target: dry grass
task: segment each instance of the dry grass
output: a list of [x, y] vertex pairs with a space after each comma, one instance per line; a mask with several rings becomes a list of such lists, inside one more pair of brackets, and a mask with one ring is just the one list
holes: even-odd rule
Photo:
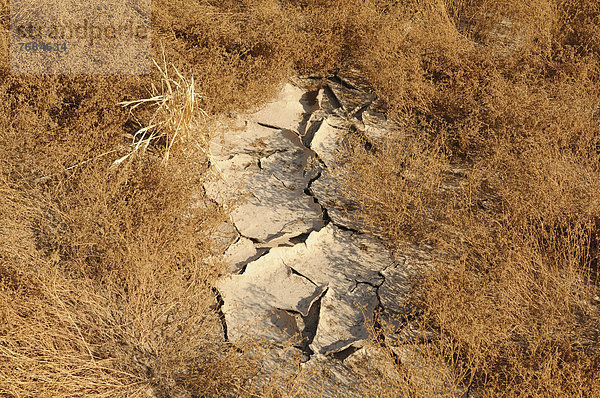
[[[236, 372], [250, 372], [242, 358], [232, 367], [230, 361], [236, 356], [222, 340], [219, 320], [213, 310], [215, 301], [209, 286], [218, 271], [204, 262], [210, 253], [209, 236], [219, 218], [208, 210], [188, 212], [190, 190], [182, 188], [194, 183], [182, 170], [184, 165], [173, 162], [173, 168], [165, 169], [157, 159], [154, 165], [135, 161], [126, 169], [107, 175], [107, 162], [102, 166], [84, 166], [53, 192], [26, 199], [6, 186], [3, 197], [11, 201], [3, 205], [2, 218], [14, 224], [3, 223], [2, 284], [2, 318], [0, 376], [0, 388], [4, 394], [19, 396], [143, 396], [149, 389], [159, 394], [189, 391], [199, 385], [207, 392], [216, 393], [227, 385], [234, 389], [243, 386]], [[20, 234], [21, 242], [15, 242], [16, 234]]]
[[[173, 63], [175, 75], [163, 69], [146, 76], [12, 76], [6, 59], [0, 65], [0, 204], [0, 392], [10, 396], [143, 396], [150, 387], [157, 395], [244, 395], [254, 365], [219, 341], [211, 285], [219, 271], [204, 261], [214, 250], [206, 237], [222, 215], [200, 208], [183, 218], [206, 170], [206, 155], [195, 144], [185, 151], [175, 151], [164, 166], [164, 149], [181, 138], [203, 139], [184, 130], [192, 113], [185, 100], [198, 91], [206, 97], [201, 107], [211, 115], [246, 108], [269, 97], [283, 78], [295, 73], [326, 72], [349, 65], [360, 68], [387, 103], [390, 115], [400, 121], [403, 129], [372, 153], [353, 146], [351, 192], [372, 217], [373, 227], [386, 232], [394, 248], [412, 240], [434, 242], [447, 257], [424, 276], [418, 290], [421, 330], [433, 334], [430, 344], [421, 345], [428, 368], [438, 369], [454, 385], [470, 386], [486, 396], [599, 396], [599, 310], [597, 281], [600, 198], [599, 105], [600, 10], [597, 2], [586, 0], [475, 1], [301, 0], [152, 1], [154, 55]], [[157, 108], [139, 106], [134, 110], [143, 127], [165, 122], [165, 143], [108, 173], [111, 163], [130, 153], [131, 117], [118, 103], [136, 103], [154, 83]], [[373, 376], [375, 392], [391, 396], [408, 391], [426, 397], [417, 369], [390, 363], [390, 372]], [[2, 46], [7, 48], [8, 2], [1, 2]], [[186, 90], [176, 91], [172, 81], [181, 81]], [[275, 396], [297, 391], [280, 389]]]
[[[421, 328], [434, 332], [433, 340], [423, 346], [429, 360], [440, 358], [451, 364], [459, 383], [486, 396], [598, 396], [600, 389], [596, 376], [600, 368], [600, 311], [598, 300], [598, 240], [600, 213], [600, 131], [596, 117], [600, 99], [598, 89], [598, 32], [592, 23], [599, 16], [596, 4], [535, 1], [519, 4], [510, 2], [445, 4], [410, 8], [418, 15], [401, 41], [387, 44], [398, 49], [396, 59], [405, 70], [400, 87], [380, 81], [378, 69], [394, 74], [378, 60], [370, 77], [395, 107], [402, 130], [368, 152], [360, 142], [351, 148], [348, 185], [349, 193], [357, 197], [377, 230], [384, 231], [399, 250], [407, 242], [432, 243], [445, 254], [424, 273], [418, 291]], [[410, 20], [407, 14], [399, 13], [398, 20]], [[450, 353], [439, 347], [455, 347]]]
[[118, 104], [128, 108], [133, 116], [133, 110], [141, 106], [147, 106], [153, 108], [151, 119], [143, 124], [136, 120], [142, 126], [132, 136], [132, 148], [130, 153], [118, 159], [113, 164], [113, 168], [131, 158], [134, 154], [144, 153], [150, 145], [162, 141], [164, 146], [164, 161], [167, 162], [174, 143], [183, 148], [193, 146], [202, 150], [208, 147], [208, 140], [204, 137], [194, 137], [191, 130], [200, 128], [197, 121], [198, 116], [208, 116], [197, 104], [203, 98], [196, 90], [194, 77], [187, 78], [181, 74], [175, 66], [167, 64], [163, 50], [163, 67], [159, 66], [157, 62], [153, 61], [161, 76], [160, 88], [152, 85], [148, 98], [122, 102]]

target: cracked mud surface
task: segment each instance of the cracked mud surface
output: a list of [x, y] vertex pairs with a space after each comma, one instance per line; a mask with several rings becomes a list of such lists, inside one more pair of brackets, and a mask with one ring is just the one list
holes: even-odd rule
[[405, 312], [410, 276], [418, 263], [408, 253], [406, 258], [395, 259], [380, 239], [365, 233], [355, 202], [345, 196], [334, 172], [340, 161], [339, 152], [347, 134], [358, 133], [372, 142], [381, 139], [391, 126], [380, 111], [380, 100], [361, 82], [337, 75], [324, 81], [296, 80], [285, 85], [276, 99], [253, 114], [237, 115], [220, 126], [210, 146], [216, 177], [204, 187], [211, 199], [231, 210], [231, 222], [237, 236], [223, 253], [231, 274], [224, 276], [217, 285], [229, 341], [235, 343], [249, 337], [263, 339], [276, 353], [291, 336], [301, 336], [295, 349], [302, 351], [305, 368], [317, 363], [331, 367], [338, 383], [347, 380], [353, 357], [359, 355], [368, 336], [365, 320], [372, 321], [376, 307], [391, 315]]

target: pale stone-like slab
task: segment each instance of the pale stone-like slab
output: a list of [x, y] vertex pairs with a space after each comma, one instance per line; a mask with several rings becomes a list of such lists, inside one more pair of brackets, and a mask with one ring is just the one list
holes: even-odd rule
[[250, 116], [251, 120], [281, 129], [285, 129], [302, 133], [307, 119], [307, 115], [318, 109], [318, 105], [313, 97], [300, 88], [287, 82], [283, 87], [275, 100], [265, 105], [258, 111]]
[[354, 232], [342, 230], [331, 223], [319, 231], [312, 232], [304, 243], [300, 243], [292, 247], [275, 247], [269, 253], [252, 263], [248, 267], [267, 264], [271, 267], [286, 265], [318, 286], [327, 287], [327, 291], [321, 300], [321, 306], [316, 334], [310, 346], [314, 351], [323, 353], [340, 351], [355, 343], [368, 338], [364, 321], [371, 318], [375, 307], [378, 303], [376, 289], [383, 281], [380, 272], [393, 264], [393, 257], [376, 238]]
[[225, 252], [223, 259], [227, 265], [230, 273], [237, 273], [249, 262], [257, 258], [260, 254], [253, 242], [249, 239], [241, 237], [238, 241], [229, 246]]
[[288, 150], [294, 147], [298, 146], [298, 138], [297, 134], [287, 130], [276, 129], [263, 126], [253, 121], [246, 120], [239, 115], [237, 120], [229, 121], [229, 123], [216, 127], [210, 142], [210, 151], [213, 159], [220, 160], [228, 159], [237, 154], [247, 154], [257, 158], [265, 157], [275, 152]]
[[218, 281], [217, 288], [221, 293], [224, 302], [222, 309], [228, 328], [229, 339], [234, 342], [238, 342], [247, 337], [257, 337], [280, 343], [286, 342], [293, 335], [299, 332], [295, 317], [287, 311], [308, 315], [311, 304], [321, 295], [323, 288], [298, 275], [294, 274], [291, 269], [282, 263], [266, 260], [264, 256], [254, 262], [248, 264], [244, 273], [240, 275], [232, 275]]
[[323, 353], [338, 352], [369, 338], [366, 323], [372, 321], [374, 310], [378, 303], [375, 287], [365, 283], [360, 283], [347, 292], [340, 289], [329, 289], [321, 300], [321, 312], [316, 334], [310, 347], [314, 352]]
[[[266, 157], [260, 159], [260, 166], [262, 174], [272, 176], [278, 180], [287, 188], [291, 190], [300, 189], [304, 190], [307, 186], [311, 177], [308, 165], [309, 158], [314, 157], [314, 153], [299, 145], [292, 147], [288, 150], [274, 153], [270, 156]], [[296, 138], [299, 144], [300, 144], [298, 136]]]
[[269, 140], [277, 144], [284, 140], [286, 149], [274, 147], [269, 155], [263, 158], [257, 158], [250, 153], [235, 154], [231, 158], [214, 162], [219, 174], [214, 180], [205, 184], [206, 194], [219, 203], [226, 205], [233, 202], [232, 219], [236, 227], [243, 236], [267, 243], [284, 242], [290, 238], [321, 228], [323, 224], [321, 207], [304, 191], [311, 177], [307, 172], [307, 162], [313, 153], [301, 145], [300, 140], [296, 135], [291, 136], [279, 130], [271, 129]]
[[217, 176], [211, 180], [204, 183], [205, 192], [207, 196], [216, 202], [225, 206], [233, 200], [238, 199], [244, 195], [245, 180], [258, 169], [258, 164], [257, 159], [247, 154], [237, 154], [228, 159], [215, 162]]
[[341, 122], [335, 118], [329, 117], [321, 122], [319, 127], [314, 134], [310, 145], [312, 150], [318, 155], [320, 160], [328, 167], [334, 166], [339, 158], [340, 150], [340, 146], [339, 144], [342, 138], [343, 132], [342, 128], [340, 128]]
[[[321, 210], [311, 197], [304, 194], [303, 190], [285, 191], [281, 190], [274, 199], [263, 196], [253, 197], [232, 211], [232, 218], [237, 228], [243, 236], [255, 239], [261, 243], [260, 247], [270, 247], [286, 243], [292, 238], [322, 227], [323, 223]], [[269, 180], [275, 185], [275, 181]]]
[[[345, 394], [358, 373], [355, 349], [364, 346], [369, 337], [366, 323], [372, 321], [375, 308], [381, 304], [385, 315], [404, 315], [407, 311], [413, 268], [410, 252], [398, 262], [378, 238], [357, 232], [367, 230], [356, 203], [343, 192], [340, 174], [343, 170], [342, 150], [351, 134], [358, 134], [374, 146], [385, 140], [391, 126], [382, 112], [375, 96], [370, 92], [353, 88], [366, 84], [350, 76], [309, 94], [293, 85], [285, 85], [277, 98], [251, 115], [242, 115], [217, 129], [210, 143], [211, 159], [218, 177], [204, 185], [207, 196], [230, 210], [232, 224], [241, 236], [226, 249], [224, 259], [231, 273], [244, 272], [221, 279], [217, 286], [223, 298], [223, 311], [230, 340], [235, 343], [247, 337], [264, 339], [278, 346], [285, 345], [293, 334], [303, 339], [296, 347], [314, 354], [306, 366], [319, 362], [338, 374], [326, 383], [332, 397], [341, 391], [332, 386], [341, 381]], [[324, 226], [323, 209], [327, 210], [331, 222]], [[375, 358], [362, 349], [364, 360]], [[271, 364], [290, 359], [269, 359]], [[338, 359], [348, 356], [347, 364]]]
[[283, 252], [272, 249], [273, 254], [283, 253], [284, 262], [298, 272], [318, 284], [326, 284], [343, 292], [351, 290], [357, 282], [365, 282], [377, 286], [383, 281], [379, 273], [393, 263], [393, 257], [377, 238], [341, 229], [330, 223], [320, 231], [311, 233], [304, 244], [297, 245]]

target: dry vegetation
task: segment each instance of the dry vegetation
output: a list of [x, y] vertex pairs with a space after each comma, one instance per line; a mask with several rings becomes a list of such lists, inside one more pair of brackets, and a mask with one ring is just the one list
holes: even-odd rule
[[[534, 2], [477, 2], [434, 7], [411, 5], [412, 20], [402, 11], [396, 25], [407, 26], [406, 34], [397, 42], [389, 39], [371, 58], [387, 63], [392, 60], [377, 56], [381, 52], [395, 59], [399, 72], [381, 63], [365, 65], [371, 79], [393, 106], [402, 130], [372, 152], [357, 144], [351, 152], [350, 192], [358, 198], [376, 229], [384, 231], [400, 250], [404, 242], [431, 243], [444, 253], [422, 279], [418, 291], [420, 327], [434, 332], [430, 342], [422, 346], [430, 360], [438, 356], [451, 363], [456, 382], [488, 396], [599, 396], [600, 388], [596, 375], [600, 369], [600, 308], [598, 298], [598, 238], [600, 230], [600, 150], [598, 45], [600, 41], [597, 3], [585, 2]], [[389, 80], [380, 80], [389, 72]]]
[[[593, 0], [466, 1], [318, 0], [223, 0], [219, 1], [157, 0], [152, 2], [155, 57], [165, 56], [187, 78], [194, 76], [195, 90], [206, 97], [199, 105], [213, 115], [249, 106], [267, 98], [284, 77], [297, 73], [323, 73], [348, 66], [359, 67], [388, 104], [389, 112], [403, 127], [402, 132], [368, 152], [356, 144], [349, 189], [372, 217], [374, 228], [385, 231], [395, 249], [410, 241], [434, 243], [446, 256], [418, 285], [418, 320], [430, 343], [421, 345], [423, 363], [439, 368], [449, 385], [468, 386], [486, 396], [600, 396], [600, 305], [597, 274], [600, 221], [600, 6]], [[128, 137], [139, 128], [119, 103], [148, 97], [147, 88], [160, 86], [161, 76], [11, 76], [6, 58], [0, 65], [0, 350], [0, 394], [10, 396], [145, 396], [150, 387], [158, 395], [220, 396], [248, 394], [248, 375], [256, 371], [253, 362], [220, 340], [211, 285], [220, 271], [206, 261], [213, 248], [208, 237], [222, 216], [217, 210], [188, 208], [200, 185], [208, 162], [201, 148], [174, 152], [166, 165], [162, 163], [164, 148], [158, 146], [109, 172], [109, 165], [129, 152]], [[370, 380], [373, 394], [394, 396], [403, 391], [428, 396], [415, 368], [399, 367]], [[8, 2], [2, 1], [0, 12], [3, 27], [2, 50], [7, 54]], [[139, 120], [149, 122], [153, 111], [140, 109]], [[269, 395], [286, 395], [270, 387]]]

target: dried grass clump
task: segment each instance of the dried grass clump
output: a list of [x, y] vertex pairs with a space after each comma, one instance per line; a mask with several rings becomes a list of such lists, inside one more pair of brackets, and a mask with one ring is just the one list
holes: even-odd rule
[[115, 161], [112, 166], [117, 166], [125, 160], [130, 159], [133, 154], [145, 152], [152, 143], [164, 142], [164, 161], [167, 162], [174, 144], [187, 145], [192, 145], [202, 149], [209, 147], [206, 139], [199, 140], [192, 135], [192, 128], [199, 129], [196, 123], [198, 116], [206, 116], [206, 114], [196, 103], [203, 98], [196, 90], [195, 81], [193, 75], [189, 79], [184, 77], [174, 65], [168, 65], [163, 53], [163, 68], [153, 61], [161, 76], [160, 89], [152, 84], [149, 98], [120, 102], [119, 106], [130, 107], [130, 112], [141, 106], [149, 106], [153, 108], [152, 115], [146, 123], [133, 134], [131, 152]]

